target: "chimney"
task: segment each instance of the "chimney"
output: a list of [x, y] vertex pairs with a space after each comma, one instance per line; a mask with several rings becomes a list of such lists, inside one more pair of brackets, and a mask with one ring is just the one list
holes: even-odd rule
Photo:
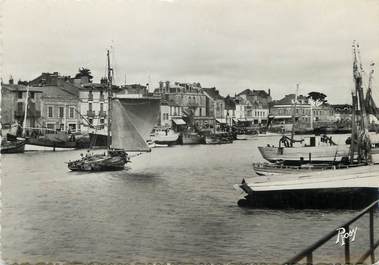
[[269, 87], [268, 91], [268, 95], [271, 96], [271, 91]]
[[13, 85], [14, 84], [14, 80], [12, 76], [10, 76], [9, 80], [9, 84]]
[[164, 82], [163, 81], [159, 81], [159, 89], [160, 93], [163, 93]]
[[169, 93], [170, 83], [170, 81], [167, 81], [165, 82], [166, 86], [166, 93]]

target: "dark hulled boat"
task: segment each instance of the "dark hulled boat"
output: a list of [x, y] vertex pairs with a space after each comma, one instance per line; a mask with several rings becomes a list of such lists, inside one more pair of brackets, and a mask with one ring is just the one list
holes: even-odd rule
[[25, 140], [15, 140], [11, 141], [5, 140], [2, 139], [1, 144], [1, 154], [20, 153], [24, 153], [25, 149]]
[[159, 109], [160, 99], [154, 98], [127, 98], [125, 99], [112, 99], [112, 109], [111, 113], [114, 120], [117, 118], [117, 122], [111, 122], [112, 144], [107, 152], [95, 154], [88, 154], [80, 159], [75, 161], [68, 162], [69, 169], [73, 171], [99, 171], [120, 170], [124, 168], [124, 165], [130, 161], [127, 152], [150, 152], [151, 150], [145, 140], [156, 123], [159, 113]]
[[112, 98], [112, 69], [110, 68], [109, 51], [107, 52], [108, 64], [108, 103], [108, 113], [111, 113], [108, 117], [107, 152], [96, 154], [88, 154], [80, 159], [75, 161], [68, 161], [68, 168], [73, 171], [101, 171], [120, 170], [124, 169], [125, 164], [130, 161], [127, 152], [150, 152], [151, 150], [145, 141], [159, 118], [160, 98], [147, 97], [143, 98]]

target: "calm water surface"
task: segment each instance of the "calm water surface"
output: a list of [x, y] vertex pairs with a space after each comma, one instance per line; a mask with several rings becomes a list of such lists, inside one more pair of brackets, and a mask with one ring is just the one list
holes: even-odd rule
[[[284, 261], [357, 212], [351, 211], [290, 211], [242, 209], [236, 205], [241, 195], [231, 186], [252, 174], [251, 162], [261, 160], [256, 146], [277, 143], [278, 137], [265, 137], [239, 141], [226, 145], [175, 146], [168, 148], [156, 148], [150, 153], [133, 158], [127, 170], [115, 172], [88, 173], [70, 172], [64, 162], [78, 158], [82, 150], [54, 152], [28, 152], [24, 154], [3, 155], [1, 160], [2, 174], [2, 252], [4, 260], [22, 262], [74, 261], [83, 262], [224, 262], [243, 262]], [[343, 256], [343, 248], [330, 242], [319, 256], [315, 255], [316, 259], [337, 261]], [[360, 251], [367, 245], [367, 222], [358, 223], [357, 241], [353, 245]]]

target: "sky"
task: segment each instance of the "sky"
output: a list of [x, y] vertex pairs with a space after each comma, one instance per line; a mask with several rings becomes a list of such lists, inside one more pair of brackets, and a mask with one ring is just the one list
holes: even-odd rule
[[[299, 94], [306, 94], [311, 91], [324, 92], [331, 103], [350, 103], [353, 85], [352, 70], [352, 41], [357, 40], [360, 45], [363, 66], [368, 74], [370, 63], [375, 62], [379, 65], [379, 0], [335, 0], [331, 1], [309, 0], [91, 0], [2, 0], [1, 5], [1, 76], [6, 83], [11, 74], [15, 80], [31, 80], [43, 72], [58, 72], [63, 75], [75, 75], [80, 67], [90, 68], [97, 82], [106, 73], [106, 50], [111, 48], [116, 84], [132, 83], [151, 84], [152, 88], [158, 87], [158, 81], [200, 82], [203, 87], [215, 86], [223, 96], [232, 95], [246, 89], [271, 89], [272, 96], [277, 99], [287, 94], [296, 92], [296, 84], [300, 84]], [[375, 98], [379, 104], [379, 87], [374, 77], [373, 85]]]

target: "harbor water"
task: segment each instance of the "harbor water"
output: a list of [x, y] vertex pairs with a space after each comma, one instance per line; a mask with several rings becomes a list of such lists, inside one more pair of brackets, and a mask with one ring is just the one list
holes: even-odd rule
[[[278, 143], [278, 137], [256, 137], [250, 136], [248, 140], [222, 145], [175, 146], [167, 148], [155, 148], [149, 153], [134, 157], [127, 170], [121, 171], [92, 173], [70, 172], [64, 162], [78, 158], [84, 150], [27, 152], [23, 154], [1, 155], [2, 194], [2, 251], [3, 259], [10, 262], [49, 262], [62, 261], [115, 263], [120, 262], [203, 262], [221, 263], [256, 262], [283, 262], [356, 214], [356, 211], [278, 210], [250, 209], [238, 208], [237, 201], [243, 196], [231, 187], [252, 174], [252, 162], [263, 161], [256, 146]], [[358, 228], [355, 242], [352, 243], [352, 256], [360, 254], [368, 247], [368, 216], [357, 224]], [[314, 255], [314, 261], [342, 261], [344, 248], [332, 240], [319, 253]], [[345, 136], [333, 136], [334, 140], [344, 141]], [[375, 235], [379, 236], [378, 224]], [[375, 218], [379, 224], [379, 215]]]

